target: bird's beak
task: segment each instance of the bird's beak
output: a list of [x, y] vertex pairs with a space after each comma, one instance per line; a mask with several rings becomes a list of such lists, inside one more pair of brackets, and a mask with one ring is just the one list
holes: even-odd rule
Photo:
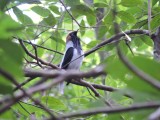
[[80, 29], [77, 29], [77, 33], [79, 30]]

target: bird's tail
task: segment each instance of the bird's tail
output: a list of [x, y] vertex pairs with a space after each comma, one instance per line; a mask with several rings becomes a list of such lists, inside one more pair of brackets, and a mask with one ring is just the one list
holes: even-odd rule
[[63, 82], [59, 83], [59, 94], [62, 95], [64, 94], [64, 90], [65, 84], [66, 83]]

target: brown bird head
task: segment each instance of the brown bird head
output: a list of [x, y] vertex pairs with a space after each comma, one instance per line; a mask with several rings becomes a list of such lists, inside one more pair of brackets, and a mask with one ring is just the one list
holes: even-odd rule
[[68, 34], [66, 38], [66, 42], [72, 41], [76, 38], [78, 38], [77, 35], [78, 30], [76, 31], [74, 31]]
[[74, 42], [73, 43], [73, 47], [77, 49], [78, 51], [78, 53], [80, 53], [82, 49], [81, 46], [80, 42], [80, 38], [76, 36], [78, 35], [77, 34], [78, 30], [76, 31], [72, 31], [74, 32], [69, 33], [66, 39], [66, 43], [70, 41]]

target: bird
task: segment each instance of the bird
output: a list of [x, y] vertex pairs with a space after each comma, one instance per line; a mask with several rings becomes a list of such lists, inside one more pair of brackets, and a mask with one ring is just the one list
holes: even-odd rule
[[[74, 31], [68, 34], [66, 38], [66, 49], [64, 55], [60, 64], [60, 68], [66, 70], [72, 69], [75, 70], [79, 70], [82, 64], [82, 62], [84, 58], [83, 54], [84, 54], [81, 46], [80, 39], [77, 35], [78, 30], [76, 31]], [[60, 94], [64, 94], [64, 88], [65, 86], [64, 82], [61, 82], [59, 85], [59, 92]], [[67, 84], [66, 85], [68, 85], [69, 84], [71, 80], [67, 80]]]

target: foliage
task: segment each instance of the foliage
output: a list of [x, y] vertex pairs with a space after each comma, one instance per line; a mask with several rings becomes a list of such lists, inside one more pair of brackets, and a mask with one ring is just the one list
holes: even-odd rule
[[[121, 31], [124, 31], [134, 29], [148, 29], [148, 10], [147, 6], [148, 4], [147, 0], [117, 0], [116, 4], [117, 12], [115, 17], [112, 11], [114, 7], [112, 0], [96, 0], [91, 4], [86, 3], [87, 0], [63, 0], [66, 7], [70, 14], [65, 10], [65, 8], [61, 2], [57, 0], [32, 1], [18, 0], [2, 0], [0, 3], [0, 49], [0, 69], [3, 69], [13, 76], [20, 84], [26, 80], [23, 73], [23, 68], [31, 68], [37, 70], [44, 69], [36, 64], [31, 64], [37, 62], [36, 60], [26, 54], [23, 50], [17, 39], [13, 39], [13, 36], [28, 41], [25, 45], [28, 50], [35, 55], [35, 51], [33, 43], [40, 46], [63, 53], [65, 49], [65, 38], [69, 31], [80, 29], [78, 35], [81, 39], [83, 48], [84, 51], [88, 51], [101, 42], [103, 38], [109, 38], [114, 35], [114, 26], [113, 22], [117, 22]], [[116, 48], [114, 44], [108, 44], [91, 54], [85, 58], [80, 71], [87, 71], [96, 66], [103, 64], [106, 66], [105, 70], [107, 74], [106, 78], [101, 77], [88, 79], [89, 82], [99, 84], [103, 84], [104, 79], [107, 85], [115, 88], [119, 88], [120, 90], [116, 92], [105, 92], [99, 89], [98, 91], [103, 97], [114, 105], [119, 104], [123, 106], [129, 106], [134, 103], [142, 103], [150, 101], [159, 101], [160, 97], [159, 91], [149, 84], [145, 82], [124, 65], [118, 57], [116, 52]], [[71, 84], [65, 88], [65, 95], [58, 95], [58, 88], [54, 86], [52, 89], [46, 91], [46, 93], [43, 97], [41, 91], [31, 96], [37, 99], [51, 110], [53, 110], [56, 115], [60, 115], [71, 112], [71, 113], [75, 111], [96, 108], [105, 106], [103, 99], [96, 99], [90, 95], [86, 87]], [[120, 46], [122, 51], [130, 61], [132, 63], [142, 71], [160, 81], [160, 76], [159, 72], [160, 64], [153, 59], [153, 41], [148, 35], [129, 35], [133, 39], [129, 44], [135, 55], [134, 57], [129, 48], [126, 46], [125, 37], [121, 38]], [[44, 110], [36, 105], [29, 99], [24, 99], [25, 103], [21, 102], [12, 105], [10, 109], [5, 112], [0, 116], [0, 120], [17, 119], [23, 120], [30, 119], [30, 114], [34, 113], [37, 119], [41, 119], [48, 115]], [[153, 112], [146, 109], [140, 112], [136, 112], [109, 115], [103, 114], [87, 116], [88, 117], [83, 116], [80, 118], [90, 120], [101, 119], [107, 120], [120, 119], [121, 116], [125, 120], [134, 119], [132, 120], [141, 119], [145, 119]], [[40, 47], [36, 47], [38, 57], [52, 64], [57, 65], [59, 64], [63, 55]], [[15, 86], [3, 76], [0, 74], [0, 99], [14, 95], [16, 91], [12, 92]], [[153, 0], [151, 8], [152, 8], [151, 32], [154, 33], [159, 25], [160, 15], [160, 0]], [[22, 87], [28, 89], [42, 78], [36, 78]], [[97, 24], [98, 14], [103, 14], [101, 21], [99, 26]], [[103, 56], [104, 59], [100, 59], [102, 52], [108, 54]], [[132, 96], [134, 99], [129, 98], [123, 95], [128, 94]], [[98, 32], [95, 32], [95, 28], [98, 26]], [[4, 106], [0, 102], [0, 109]], [[98, 10], [103, 9], [104, 13]]]

